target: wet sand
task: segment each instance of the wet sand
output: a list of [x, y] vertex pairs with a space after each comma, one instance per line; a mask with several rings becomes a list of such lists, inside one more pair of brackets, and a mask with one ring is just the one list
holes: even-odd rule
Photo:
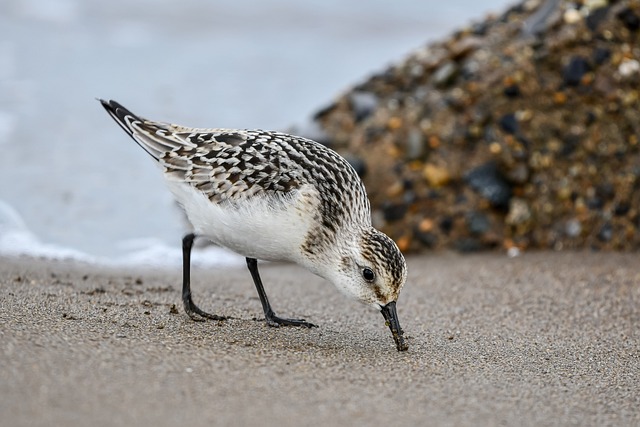
[[9, 426], [208, 425], [323, 425], [582, 425], [640, 425], [640, 267], [637, 254], [559, 253], [544, 252], [510, 259], [501, 254], [474, 255], [434, 254], [409, 258], [409, 279], [397, 307], [411, 349], [399, 354], [380, 314], [340, 295], [330, 284], [292, 265], [261, 265], [266, 290], [278, 315], [304, 318], [319, 325], [319, 329], [269, 328], [261, 321], [262, 309], [246, 269], [195, 270], [193, 281], [194, 299], [203, 309], [234, 317], [224, 322], [191, 322], [180, 306], [180, 272], [103, 269], [92, 266], [28, 259], [0, 259], [0, 424]]

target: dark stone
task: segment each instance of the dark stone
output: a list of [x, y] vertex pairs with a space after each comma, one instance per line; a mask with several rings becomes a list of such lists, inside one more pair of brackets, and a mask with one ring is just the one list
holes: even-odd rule
[[383, 214], [385, 220], [390, 222], [397, 221], [402, 219], [406, 213], [408, 209], [407, 205], [403, 203], [397, 203], [385, 202], [382, 207]]
[[518, 133], [519, 125], [516, 117], [514, 113], [509, 113], [504, 115], [500, 118], [498, 123], [503, 131], [510, 134], [514, 134]]
[[623, 148], [619, 148], [621, 149], [616, 150], [614, 154], [614, 155], [617, 160], [622, 162], [623, 161], [627, 158], [628, 154], [627, 150]]
[[629, 212], [631, 207], [629, 203], [627, 202], [618, 202], [614, 208], [614, 215], [619, 216], [624, 216]]
[[602, 183], [596, 186], [596, 195], [601, 198], [605, 200], [612, 200], [615, 196], [615, 186], [610, 183], [606, 182], [608, 183]]
[[365, 132], [365, 140], [368, 144], [372, 143], [377, 139], [385, 135], [386, 131], [383, 127], [374, 125], [366, 127]]
[[405, 204], [410, 205], [414, 203], [416, 201], [417, 197], [416, 193], [415, 192], [410, 190], [411, 191], [405, 191], [403, 195], [403, 200]]
[[448, 61], [442, 65], [434, 72], [432, 76], [434, 84], [438, 87], [443, 88], [450, 86], [455, 80], [457, 76], [459, 71], [458, 67], [456, 63], [452, 61]]
[[436, 246], [438, 242], [438, 238], [436, 234], [432, 232], [424, 232], [417, 230], [414, 233], [414, 237], [423, 245], [428, 248], [432, 248]]
[[597, 116], [594, 112], [590, 111], [589, 111], [586, 116], [585, 123], [586, 126], [589, 126], [597, 121]]
[[516, 84], [512, 84], [504, 88], [503, 92], [506, 97], [511, 98], [516, 98], [520, 96], [521, 92], [519, 86]]
[[465, 253], [475, 252], [479, 251], [483, 249], [482, 243], [478, 240], [473, 238], [462, 238], [455, 241], [454, 244], [454, 248], [460, 252]]
[[571, 192], [570, 196], [570, 200], [575, 203], [579, 196], [580, 196], [578, 192], [574, 190], [574, 191]]
[[442, 192], [436, 189], [429, 189], [426, 195], [426, 198], [430, 200], [438, 200], [443, 198], [443, 196]]
[[586, 204], [589, 209], [594, 210], [599, 210], [603, 208], [604, 206], [604, 202], [601, 198], [596, 196], [597, 197], [593, 197], [586, 200]]
[[453, 227], [453, 218], [449, 217], [445, 217], [440, 221], [439, 226], [442, 232], [448, 235], [451, 231]]
[[565, 157], [571, 155], [579, 145], [581, 140], [579, 136], [571, 134], [566, 136], [563, 140], [563, 144], [561, 149], [560, 154]]
[[607, 242], [611, 240], [613, 236], [613, 227], [610, 222], [606, 222], [600, 229], [597, 236], [599, 240], [603, 242]]
[[470, 233], [474, 235], [481, 235], [487, 232], [490, 228], [491, 224], [487, 216], [479, 212], [474, 211], [467, 214], [466, 219], [467, 226]]
[[347, 161], [353, 168], [356, 172], [360, 178], [364, 178], [367, 172], [367, 167], [365, 162], [362, 158], [349, 154], [345, 154], [344, 157]]
[[494, 125], [490, 124], [487, 124], [483, 129], [483, 133], [482, 138], [486, 141], [494, 141], [498, 140], [500, 136], [499, 136], [497, 131]]
[[564, 83], [568, 86], [576, 86], [580, 85], [583, 76], [591, 70], [591, 67], [588, 62], [584, 57], [578, 56], [574, 56], [570, 61], [568, 65], [564, 68], [563, 73], [563, 79]]
[[378, 101], [377, 96], [369, 92], [353, 92], [350, 96], [349, 100], [353, 111], [355, 121], [360, 122], [367, 118], [374, 112], [378, 105]]
[[599, 47], [594, 50], [592, 57], [595, 64], [600, 65], [601, 65], [608, 61], [611, 56], [611, 50], [607, 48], [605, 48]]
[[410, 179], [406, 179], [406, 178], [402, 180], [403, 189], [406, 191], [413, 190], [414, 188], [414, 182]]
[[495, 207], [501, 209], [508, 209], [509, 204], [512, 194], [511, 186], [499, 171], [496, 163], [491, 161], [469, 171], [464, 177], [465, 182], [475, 191], [490, 202]]
[[462, 205], [466, 203], [467, 203], [468, 199], [466, 195], [462, 193], [460, 193], [455, 195], [454, 204], [457, 205]]
[[589, 29], [593, 32], [597, 31], [600, 24], [605, 20], [607, 16], [609, 11], [609, 7], [601, 7], [591, 11], [586, 18], [586, 24]]
[[472, 24], [471, 30], [472, 34], [478, 36], [485, 36], [489, 28], [489, 23], [486, 21], [476, 23]]
[[640, 27], [640, 19], [633, 10], [627, 7], [619, 12], [616, 16], [622, 21], [626, 28], [632, 31], [637, 31]]
[[324, 107], [321, 108], [313, 114], [312, 118], [315, 122], [315, 120], [320, 120], [322, 119], [329, 114], [336, 108], [336, 103], [332, 103]]
[[[477, 79], [477, 72], [480, 67], [476, 62], [471, 60], [467, 60], [460, 69], [460, 77], [466, 81], [473, 80]], [[462, 110], [466, 105], [463, 98], [456, 102]]]
[[525, 12], [525, 8], [523, 3], [518, 3], [509, 7], [508, 9], [501, 18], [505, 22], [509, 22], [510, 20], [509, 18], [511, 14], [517, 15], [521, 14]]

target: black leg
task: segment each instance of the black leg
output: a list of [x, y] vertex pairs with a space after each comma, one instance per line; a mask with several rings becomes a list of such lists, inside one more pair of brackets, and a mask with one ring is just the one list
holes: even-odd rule
[[246, 257], [246, 263], [251, 274], [258, 293], [263, 307], [266, 321], [269, 326], [277, 327], [281, 325], [290, 326], [294, 326], [317, 327], [317, 326], [302, 319], [290, 319], [278, 317], [272, 309], [269, 302], [260, 278], [257, 265], [257, 259]]
[[193, 321], [204, 321], [205, 319], [220, 320], [225, 320], [226, 317], [210, 314], [197, 307], [192, 300], [190, 286], [190, 259], [191, 251], [195, 237], [195, 234], [191, 233], [184, 236], [182, 241], [183, 261], [183, 282], [182, 297], [185, 311]]

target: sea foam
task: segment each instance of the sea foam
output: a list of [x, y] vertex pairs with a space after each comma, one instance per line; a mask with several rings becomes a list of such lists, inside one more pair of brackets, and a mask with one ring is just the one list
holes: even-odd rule
[[[114, 267], [177, 268], [181, 267], [182, 259], [182, 253], [180, 246], [171, 246], [158, 239], [137, 239], [120, 242], [116, 245], [121, 250], [120, 255], [113, 257], [95, 256], [76, 249], [41, 241], [28, 227], [17, 211], [10, 205], [0, 200], [0, 256], [14, 257], [19, 256], [27, 256], [52, 260], [60, 260], [77, 261], [104, 266]], [[240, 266], [245, 263], [242, 257], [224, 249], [214, 246], [207, 246], [203, 248], [194, 248], [192, 255], [192, 264], [202, 267], [227, 266]]]

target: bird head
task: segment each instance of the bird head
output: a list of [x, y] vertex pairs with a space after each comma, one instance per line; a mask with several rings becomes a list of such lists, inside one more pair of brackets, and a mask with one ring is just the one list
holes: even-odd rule
[[392, 333], [398, 351], [403, 351], [409, 349], [403, 338], [403, 332], [399, 323], [396, 308], [396, 302], [407, 277], [406, 263], [403, 255], [393, 240], [383, 233], [371, 227], [353, 233], [352, 239], [340, 239], [345, 243], [336, 249], [337, 265], [333, 265], [327, 269], [327, 278], [339, 289], [346, 294], [380, 311]]

